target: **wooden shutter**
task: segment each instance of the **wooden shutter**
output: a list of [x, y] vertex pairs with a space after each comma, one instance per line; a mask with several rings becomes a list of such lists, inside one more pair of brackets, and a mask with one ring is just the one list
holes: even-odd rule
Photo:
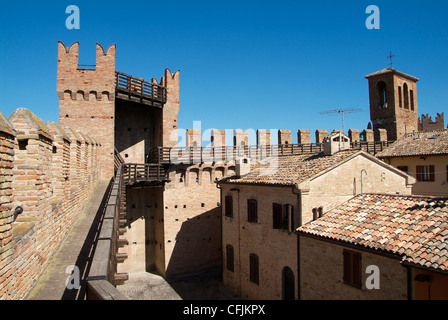
[[344, 283], [353, 286], [357, 288], [361, 288], [362, 284], [362, 275], [361, 254], [359, 253], [348, 250], [343, 250], [343, 279]]
[[352, 258], [353, 273], [353, 277], [352, 282], [353, 280], [353, 286], [360, 288], [361, 286], [362, 271], [361, 270], [361, 255], [358, 253], [353, 253], [351, 254]]
[[227, 269], [231, 271], [234, 271], [234, 250], [232, 245], [227, 245], [226, 248], [226, 253], [227, 265]]
[[422, 166], [416, 166], [416, 177], [417, 181], [422, 181]]
[[247, 205], [248, 209], [248, 221], [251, 222], [256, 222], [258, 221], [257, 212], [257, 201], [254, 199], [248, 199]]
[[254, 254], [250, 254], [250, 281], [257, 284], [259, 283], [259, 263], [258, 256]]
[[281, 229], [282, 227], [282, 207], [280, 204], [274, 203], [273, 204], [273, 228], [276, 229]]
[[430, 165], [429, 168], [429, 181], [435, 181], [435, 167], [434, 165]]
[[229, 217], [233, 217], [233, 200], [232, 196], [226, 196], [225, 199], [225, 216]]

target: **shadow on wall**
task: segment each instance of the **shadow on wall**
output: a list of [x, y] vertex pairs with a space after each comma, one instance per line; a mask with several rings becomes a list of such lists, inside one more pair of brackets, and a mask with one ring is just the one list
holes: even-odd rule
[[217, 270], [220, 274], [222, 257], [221, 254], [221, 207], [216, 207], [183, 222], [181, 228], [174, 239], [166, 239], [166, 250], [168, 250], [170, 245], [174, 241], [174, 247], [167, 265], [166, 274], [166, 279], [173, 279], [180, 275], [201, 273], [212, 270]]

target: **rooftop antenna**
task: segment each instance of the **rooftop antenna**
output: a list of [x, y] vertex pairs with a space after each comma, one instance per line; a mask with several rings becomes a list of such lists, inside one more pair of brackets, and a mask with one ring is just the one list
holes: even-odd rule
[[390, 68], [393, 69], [393, 63], [392, 58], [396, 56], [394, 54], [393, 56], [391, 51], [388, 57], [387, 55], [387, 57], [390, 61]]
[[352, 108], [350, 109], [339, 109], [329, 110], [321, 112], [318, 113], [322, 115], [325, 114], [334, 114], [338, 113], [341, 114], [342, 118], [342, 133], [344, 133], [344, 114], [349, 113], [359, 112], [364, 111], [361, 109]]

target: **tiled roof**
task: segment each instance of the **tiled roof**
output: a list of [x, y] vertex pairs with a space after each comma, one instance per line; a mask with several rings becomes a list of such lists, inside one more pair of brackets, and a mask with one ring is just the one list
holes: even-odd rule
[[219, 182], [244, 183], [282, 185], [292, 185], [299, 183], [316, 174], [340, 162], [341, 161], [362, 151], [352, 149], [338, 152], [332, 155], [324, 155], [323, 152], [312, 155], [293, 155], [274, 157], [251, 164], [251, 169], [250, 173], [240, 177], [232, 176], [224, 178]]
[[419, 81], [419, 79], [415, 77], [405, 73], [399, 71], [391, 67], [389, 67], [384, 69], [383, 69], [365, 76], [365, 78], [369, 78], [374, 76], [389, 73], [393, 73], [403, 77], [408, 78], [414, 81]]
[[411, 156], [434, 155], [448, 154], [448, 129], [439, 131], [419, 132], [404, 136], [396, 141], [385, 150], [377, 154], [377, 157], [381, 158], [396, 157]]
[[404, 262], [441, 271], [448, 271], [448, 198], [375, 194], [364, 194], [355, 197], [324, 214], [321, 218], [306, 224], [297, 229], [300, 234], [311, 235], [334, 240], [401, 256]]

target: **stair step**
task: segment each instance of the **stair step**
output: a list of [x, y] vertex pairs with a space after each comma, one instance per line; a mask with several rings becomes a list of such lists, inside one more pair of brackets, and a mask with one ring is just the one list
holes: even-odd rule
[[116, 255], [116, 259], [118, 263], [122, 262], [128, 258], [128, 254], [126, 253], [117, 253]]

